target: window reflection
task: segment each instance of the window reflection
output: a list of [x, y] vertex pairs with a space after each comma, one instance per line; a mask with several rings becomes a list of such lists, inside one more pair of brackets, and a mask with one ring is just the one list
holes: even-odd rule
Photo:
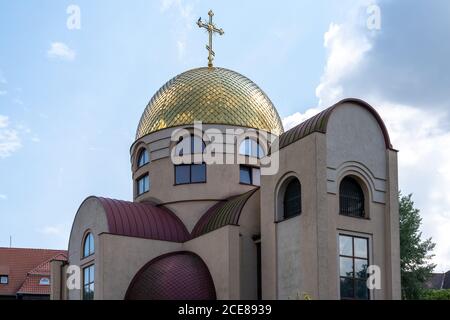
[[206, 183], [206, 164], [197, 164], [179, 165], [175, 166], [175, 183], [176, 185], [196, 183]]
[[259, 159], [265, 156], [265, 153], [263, 147], [256, 141], [247, 137], [241, 143], [239, 147], [239, 154], [247, 156], [259, 158]]
[[339, 235], [340, 284], [340, 289], [341, 299], [369, 299], [369, 292], [366, 281], [368, 276], [367, 269], [369, 265], [368, 252], [368, 239], [359, 237], [344, 235]]
[[93, 255], [95, 251], [94, 244], [94, 238], [92, 233], [88, 233], [85, 237], [84, 243], [83, 246], [83, 258], [89, 257], [89, 256]]
[[83, 300], [93, 300], [94, 298], [94, 289], [95, 271], [95, 267], [96, 266], [92, 265], [83, 269]]
[[137, 191], [138, 195], [140, 195], [149, 191], [150, 189], [150, 182], [149, 175], [147, 174], [138, 179], [137, 184]]

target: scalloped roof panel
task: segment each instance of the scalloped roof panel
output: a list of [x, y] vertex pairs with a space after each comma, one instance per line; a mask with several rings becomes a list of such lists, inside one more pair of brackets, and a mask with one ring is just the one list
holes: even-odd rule
[[184, 252], [175, 252], [160, 256], [152, 260], [139, 270], [132, 280], [125, 296], [125, 300], [216, 300], [216, 293], [214, 283], [208, 268], [201, 258], [197, 255], [191, 252], [182, 251]]
[[108, 223], [109, 231], [112, 234], [164, 241], [179, 242], [184, 242], [190, 239], [190, 234], [181, 220], [171, 211], [166, 208], [157, 206], [151, 203], [138, 203], [98, 197], [93, 197], [98, 199], [105, 210]]
[[388, 149], [393, 149], [386, 126], [380, 116], [374, 108], [362, 100], [353, 98], [349, 98], [341, 101], [317, 114], [291, 129], [287, 131], [279, 137], [279, 150], [315, 132], [326, 133], [329, 119], [334, 110], [341, 105], [348, 102], [356, 104], [364, 108], [372, 114], [376, 119], [383, 133], [386, 147]]
[[260, 188], [255, 188], [255, 189], [240, 195], [232, 197], [224, 201], [220, 201], [209, 209], [199, 220], [192, 231], [192, 237], [194, 238], [218, 229], [227, 225], [238, 225], [240, 216], [243, 208], [248, 200]]

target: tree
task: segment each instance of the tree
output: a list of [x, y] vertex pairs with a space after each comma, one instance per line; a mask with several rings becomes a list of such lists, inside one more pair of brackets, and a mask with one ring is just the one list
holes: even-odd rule
[[431, 253], [435, 246], [431, 238], [422, 241], [422, 234], [420, 230], [422, 219], [420, 216], [420, 210], [414, 207], [414, 203], [412, 200], [412, 194], [403, 197], [400, 192], [399, 197], [400, 235], [400, 251], [401, 267], [402, 299], [421, 299], [425, 282], [429, 279], [436, 265], [432, 264], [430, 260], [433, 256]]

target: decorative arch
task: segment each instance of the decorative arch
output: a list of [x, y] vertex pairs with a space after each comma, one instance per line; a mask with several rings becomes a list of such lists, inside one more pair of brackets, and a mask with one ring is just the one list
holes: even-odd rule
[[[356, 218], [370, 219], [370, 205], [372, 196], [371, 195], [370, 188], [364, 177], [356, 172], [347, 171], [338, 179], [338, 188], [339, 214], [345, 216]], [[355, 208], [358, 204], [359, 201], [361, 204], [359, 209]], [[351, 193], [350, 198], [352, 199], [348, 200], [349, 194], [348, 196], [349, 191]], [[344, 202], [346, 201], [350, 201], [350, 204]], [[342, 189], [346, 186], [346, 190]], [[353, 208], [348, 208], [353, 206]], [[345, 200], [346, 196], [347, 200]]]
[[87, 229], [84, 233], [83, 238], [82, 236], [81, 253], [81, 259], [85, 259], [90, 257], [94, 255], [95, 253], [95, 238], [93, 233], [91, 229]]
[[[275, 190], [275, 218], [274, 216], [276, 222], [282, 221], [299, 215], [302, 213], [302, 193], [301, 180], [298, 174], [294, 172], [288, 172], [280, 179]], [[297, 213], [292, 215], [286, 216], [286, 211], [287, 207], [286, 200], [286, 192], [291, 188], [293, 183], [298, 183], [299, 190], [297, 199], [299, 203], [298, 204], [299, 209]]]
[[131, 147], [131, 152], [132, 156], [131, 157], [132, 167], [134, 171], [136, 171], [141, 168], [138, 163], [139, 163], [139, 156], [144, 149], [147, 150], [149, 161], [151, 158], [151, 154], [149, 146], [144, 142], [140, 140], [137, 144]]
[[150, 163], [151, 162], [150, 153], [146, 147], [142, 147], [138, 149], [136, 160], [137, 158], [136, 164], [137, 168], [140, 168]]
[[340, 101], [334, 105], [324, 110], [281, 135], [279, 139], [279, 150], [315, 132], [318, 132], [326, 134], [327, 130], [328, 122], [334, 110], [345, 103], [353, 103], [365, 109], [373, 115], [377, 122], [382, 132], [384, 139], [386, 149], [393, 149], [387, 128], [377, 111], [373, 107], [363, 100], [354, 98], [348, 98]]
[[359, 162], [350, 161], [350, 162], [343, 163], [340, 167], [336, 169], [336, 192], [339, 193], [339, 186], [342, 179], [346, 176], [352, 176], [356, 178], [360, 183], [365, 193], [365, 197], [369, 203], [375, 200], [375, 194], [380, 191], [376, 186], [376, 178], [367, 166]]

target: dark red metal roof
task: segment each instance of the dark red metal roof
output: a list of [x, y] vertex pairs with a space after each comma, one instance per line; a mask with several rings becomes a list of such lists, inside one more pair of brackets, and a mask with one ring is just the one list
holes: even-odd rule
[[143, 238], [157, 240], [177, 242], [184, 242], [190, 239], [190, 234], [181, 220], [171, 211], [164, 207], [159, 207], [154, 204], [149, 202], [141, 203], [123, 201], [99, 197], [95, 197], [100, 201], [106, 213], [109, 229], [109, 233], [119, 235]]
[[138, 272], [133, 279], [129, 287], [125, 296], [125, 300], [215, 300], [216, 298], [214, 283], [207, 266], [199, 256], [191, 252], [176, 252], [160, 256], [152, 260], [143, 267]]
[[353, 98], [349, 98], [343, 100], [328, 108], [313, 117], [306, 120], [300, 124], [284, 133], [279, 138], [279, 149], [283, 148], [305, 137], [314, 132], [326, 133], [329, 119], [332, 113], [336, 108], [344, 103], [351, 102], [356, 104], [364, 108], [372, 114], [376, 119], [381, 129], [384, 136], [385, 144], [387, 149], [392, 149], [392, 145], [390, 139], [386, 126], [380, 116], [375, 109], [363, 100]]

